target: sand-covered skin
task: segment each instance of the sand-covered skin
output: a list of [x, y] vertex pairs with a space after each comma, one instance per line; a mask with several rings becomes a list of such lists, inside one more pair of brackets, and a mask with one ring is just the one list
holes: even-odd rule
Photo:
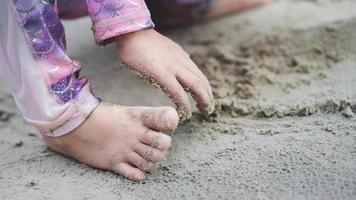
[[[191, 118], [192, 116], [191, 108], [184, 107], [180, 107], [172, 96], [168, 93], [164, 87], [151, 77], [136, 70], [135, 70], [127, 64], [123, 63], [125, 69], [131, 72], [132, 72], [145, 81], [154, 87], [160, 90], [165, 93], [165, 94], [176, 106], [177, 111], [181, 122], [183, 122]], [[214, 101], [205, 108], [201, 110], [206, 110], [206, 112], [204, 113], [208, 118], [214, 111], [215, 110], [211, 108], [213, 107], [214, 109]], [[190, 90], [186, 89], [187, 92], [190, 92], [188, 91]]]
[[[356, 1], [314, 1], [292, 0], [276, 2], [270, 5], [221, 20], [185, 29], [172, 31], [167, 34], [184, 46], [192, 55], [212, 82], [217, 102], [217, 111], [211, 119], [207, 120], [196, 114], [173, 134], [173, 147], [167, 159], [157, 171], [148, 175], [146, 180], [137, 184], [111, 173], [93, 169], [49, 151], [34, 130], [24, 123], [9, 94], [4, 88], [0, 88], [0, 199], [356, 199], [356, 56], [355, 52], [356, 44]], [[89, 19], [67, 23], [70, 53], [73, 58], [81, 60], [85, 67], [82, 74], [90, 76], [94, 83], [94, 90], [105, 100], [126, 105], [173, 105], [163, 92], [151, 86], [132, 73], [118, 68], [114, 46], [96, 47], [90, 31], [78, 33], [78, 30], [90, 30]]]

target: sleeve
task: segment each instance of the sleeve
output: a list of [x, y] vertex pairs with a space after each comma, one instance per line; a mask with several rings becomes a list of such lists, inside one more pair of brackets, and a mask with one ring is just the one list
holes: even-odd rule
[[127, 33], [149, 28], [153, 28], [154, 26], [150, 16], [150, 13], [146, 5], [144, 0], [87, 0], [88, 9], [92, 20], [93, 25], [92, 28], [94, 32], [96, 42], [100, 44], [104, 44], [110, 42], [116, 36]]
[[79, 72], [82, 66], [76, 61], [71, 59], [65, 52], [65, 40], [64, 27], [59, 19], [56, 7], [54, 1], [22, 0], [0, 0], [0, 71], [8, 84], [14, 97], [15, 101], [25, 120], [38, 128], [42, 134], [55, 137], [61, 136], [70, 132], [76, 128], [84, 121], [101, 101], [91, 93], [90, 82], [87, 78], [79, 78]]

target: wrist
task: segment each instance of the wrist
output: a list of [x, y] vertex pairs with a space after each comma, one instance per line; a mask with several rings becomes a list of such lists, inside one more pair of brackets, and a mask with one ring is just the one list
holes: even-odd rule
[[139, 38], [140, 38], [145, 35], [155, 30], [152, 28], [148, 28], [150, 29], [145, 29], [137, 31], [124, 34], [115, 37], [115, 39], [116, 43], [119, 49], [120, 48], [126, 46], [127, 44], [137, 40]]

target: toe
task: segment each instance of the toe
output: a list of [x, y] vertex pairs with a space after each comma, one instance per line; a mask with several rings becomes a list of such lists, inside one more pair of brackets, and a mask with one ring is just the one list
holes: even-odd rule
[[144, 131], [140, 137], [140, 141], [143, 143], [155, 148], [159, 149], [163, 151], [167, 151], [170, 148], [172, 141], [171, 137], [165, 134], [157, 132], [147, 129], [148, 130]]
[[149, 161], [154, 162], [160, 162], [165, 156], [167, 151], [162, 151], [151, 146], [141, 143], [135, 147], [135, 151], [144, 158]]
[[145, 172], [152, 171], [155, 167], [155, 163], [152, 162], [147, 160], [143, 157], [137, 153], [136, 152], [132, 152], [129, 156], [128, 154], [128, 160], [130, 164], [142, 170], [143, 171], [147, 171]]
[[169, 132], [174, 131], [177, 127], [179, 121], [179, 117], [177, 112], [174, 108], [170, 107], [161, 107], [159, 108], [152, 108], [144, 109], [141, 114], [141, 119], [145, 126], [146, 126], [157, 131], [164, 132]]
[[127, 163], [120, 163], [115, 166], [114, 166], [113, 170], [117, 173], [121, 174], [122, 175], [130, 180], [135, 181], [139, 181], [143, 179], [144, 177], [144, 172], [139, 169], [134, 167], [131, 165]]

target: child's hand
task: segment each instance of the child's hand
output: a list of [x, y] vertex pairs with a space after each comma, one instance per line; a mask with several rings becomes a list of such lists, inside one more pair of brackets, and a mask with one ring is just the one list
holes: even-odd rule
[[191, 117], [191, 108], [186, 91], [190, 91], [197, 102], [197, 106], [203, 114], [208, 115], [214, 111], [214, 100], [209, 82], [204, 75], [190, 58], [188, 54], [176, 43], [152, 29], [148, 29], [119, 36], [116, 40], [118, 45], [118, 53], [124, 63], [129, 66], [129, 68], [147, 76], [159, 84], [162, 89], [173, 99], [178, 107], [180, 115], [183, 120]]

